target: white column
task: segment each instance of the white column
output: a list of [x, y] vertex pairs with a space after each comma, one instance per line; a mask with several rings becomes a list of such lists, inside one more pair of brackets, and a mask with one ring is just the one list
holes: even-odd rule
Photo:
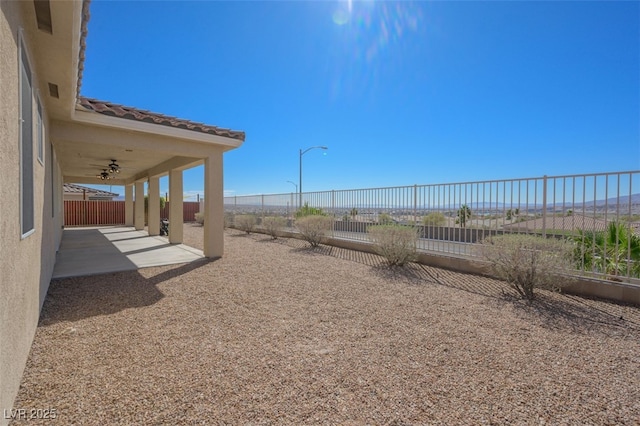
[[160, 234], [160, 206], [159, 183], [159, 177], [149, 177], [148, 198], [148, 234], [152, 236]]
[[183, 242], [183, 174], [181, 170], [171, 170], [169, 174], [169, 197], [170, 201], [169, 206], [169, 242], [173, 244], [179, 244]]
[[126, 185], [125, 188], [125, 226], [134, 226], [134, 212], [133, 189], [133, 185]]
[[223, 256], [224, 246], [224, 222], [223, 189], [223, 155], [221, 151], [206, 158], [204, 165], [205, 169], [204, 196], [204, 256], [212, 258]]
[[135, 182], [135, 191], [134, 214], [134, 226], [136, 230], [143, 230], [145, 225], [144, 210], [144, 181]]

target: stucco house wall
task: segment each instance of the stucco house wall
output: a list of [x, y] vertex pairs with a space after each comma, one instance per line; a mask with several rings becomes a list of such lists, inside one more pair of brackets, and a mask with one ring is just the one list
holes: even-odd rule
[[[47, 131], [50, 121], [45, 106], [42, 102], [43, 125], [45, 130], [43, 163], [38, 160], [37, 139], [37, 109], [36, 96], [40, 93], [43, 97], [48, 83], [39, 79], [36, 70], [37, 62], [32, 41], [34, 28], [32, 12], [33, 2], [3, 1], [0, 6], [0, 204], [0, 414], [12, 408], [38, 322], [40, 309], [45, 298], [55, 262], [56, 251], [62, 236], [62, 203], [52, 201], [62, 195], [62, 175], [53, 154]], [[21, 40], [26, 49], [32, 73], [33, 101], [33, 136], [34, 231], [24, 238], [21, 231], [20, 136], [19, 45]], [[8, 420], [3, 414], [0, 418], [0, 424], [7, 424]]]

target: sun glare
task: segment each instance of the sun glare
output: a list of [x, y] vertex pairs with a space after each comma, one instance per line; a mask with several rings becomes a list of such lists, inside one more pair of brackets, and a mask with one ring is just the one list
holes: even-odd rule
[[415, 7], [411, 2], [398, 2], [394, 3], [367, 1], [353, 3], [352, 0], [344, 0], [338, 2], [331, 18], [335, 24], [342, 26], [348, 24], [351, 35], [358, 43], [361, 50], [366, 53], [367, 60], [371, 60], [384, 48], [398, 42], [409, 33], [417, 31], [421, 18], [421, 12], [419, 7]]
[[[352, 0], [344, 0], [339, 2], [338, 8], [335, 10], [332, 16], [333, 22], [337, 25], [343, 25], [349, 22], [353, 9], [353, 5]], [[345, 7], [345, 2], [346, 4], [346, 10]]]
[[403, 51], [413, 44], [419, 42], [419, 36], [423, 23], [423, 9], [419, 3], [407, 2], [359, 1], [342, 0], [336, 3], [331, 18], [334, 24], [341, 27], [341, 43], [336, 47], [332, 63], [333, 67], [332, 97], [347, 92], [370, 92], [375, 90], [378, 74], [382, 68], [401, 67]]

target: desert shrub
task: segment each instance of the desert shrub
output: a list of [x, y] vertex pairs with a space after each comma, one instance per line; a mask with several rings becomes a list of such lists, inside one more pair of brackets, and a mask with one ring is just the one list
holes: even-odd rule
[[268, 217], [265, 217], [262, 222], [262, 225], [265, 230], [273, 239], [277, 239], [282, 229], [286, 226], [287, 220], [286, 218], [279, 216], [272, 216]]
[[386, 225], [394, 223], [392, 218], [389, 214], [385, 213], [380, 213], [378, 216], [378, 223], [382, 225]]
[[309, 206], [308, 203], [304, 203], [303, 207], [298, 210], [295, 214], [296, 218], [299, 218], [307, 216], [318, 215], [325, 215], [325, 214], [321, 208], [317, 208]]
[[388, 266], [402, 266], [411, 261], [415, 260], [417, 255], [416, 246], [416, 242], [418, 237], [416, 228], [410, 226], [398, 225], [378, 225], [369, 227], [368, 232], [376, 246], [376, 251], [387, 260]]
[[234, 214], [232, 213], [225, 213], [224, 216], [223, 221], [224, 219], [224, 223], [223, 225], [225, 229], [233, 226], [234, 224]]
[[311, 247], [317, 247], [322, 241], [326, 235], [332, 228], [333, 224], [333, 220], [331, 217], [320, 215], [309, 215], [311, 216], [306, 216], [296, 219], [296, 226], [304, 240], [310, 243]]
[[481, 243], [481, 255], [488, 263], [489, 271], [497, 277], [504, 280], [524, 298], [530, 301], [535, 298], [534, 289], [539, 288], [556, 290], [561, 288], [567, 281], [565, 273], [572, 269], [572, 263], [573, 245], [567, 241], [524, 234], [509, 234], [490, 237]]
[[244, 214], [246, 215], [237, 215], [235, 218], [234, 223], [237, 228], [249, 234], [252, 232], [257, 222], [256, 216], [252, 215]]
[[423, 224], [429, 226], [444, 226], [446, 223], [446, 219], [443, 213], [439, 212], [432, 212], [423, 217]]
[[196, 212], [194, 216], [195, 221], [199, 224], [202, 225], [204, 224], [204, 213], [202, 212]]

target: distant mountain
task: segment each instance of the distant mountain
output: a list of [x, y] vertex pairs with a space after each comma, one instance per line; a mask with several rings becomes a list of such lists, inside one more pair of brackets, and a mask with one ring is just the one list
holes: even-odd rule
[[[615, 206], [623, 206], [628, 207], [630, 204], [640, 206], [640, 193], [629, 196], [620, 196], [620, 198], [614, 197], [606, 199], [586, 202], [584, 204], [577, 202], [573, 205], [569, 199], [564, 202], [548, 203], [547, 210], [556, 210], [561, 209], [564, 205], [564, 209], [592, 208], [594, 207], [599, 208]], [[490, 210], [500, 211], [517, 208], [521, 210], [525, 209], [530, 210], [539, 210], [543, 208], [542, 203], [528, 203], [524, 202], [518, 203], [480, 202], [466, 203], [463, 202], [437, 206], [438, 208], [450, 210], [455, 210], [459, 208], [461, 204], [465, 204], [475, 211], [492, 211]]]
[[631, 196], [620, 196], [620, 198], [615, 197], [609, 198], [605, 200], [598, 200], [590, 202], [584, 203], [585, 206], [593, 206], [594, 204], [598, 207], [602, 207], [606, 205], [617, 205], [615, 204], [624, 205], [640, 205], [640, 193], [636, 194], [632, 194]]

